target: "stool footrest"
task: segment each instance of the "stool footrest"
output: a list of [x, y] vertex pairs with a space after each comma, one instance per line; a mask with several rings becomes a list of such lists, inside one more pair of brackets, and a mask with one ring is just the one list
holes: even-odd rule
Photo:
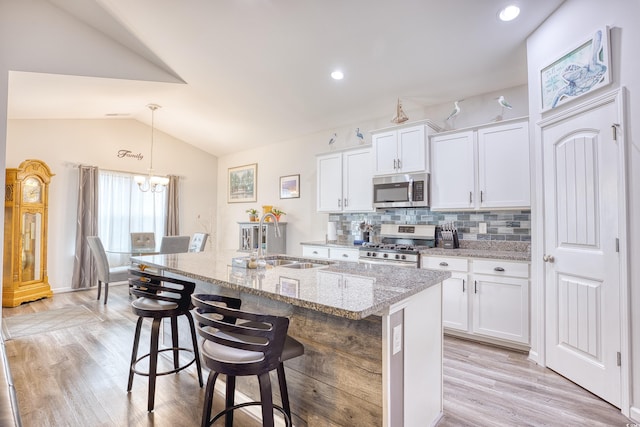
[[[193, 350], [191, 349], [180, 347], [175, 348], [166, 348], [158, 350], [158, 354], [167, 351], [172, 351], [176, 350], [191, 353], [194, 357], [189, 361], [183, 365], [173, 369], [169, 371], [156, 372], [155, 376], [161, 376], [176, 373], [187, 368], [196, 362], [196, 356]], [[136, 365], [141, 361], [146, 358], [150, 357], [150, 353], [147, 353], [136, 359], [134, 363], [132, 364], [131, 369], [134, 373], [143, 376], [148, 376], [151, 374], [148, 372], [140, 371], [136, 369]]]
[[[251, 402], [247, 402], [235, 405], [231, 407], [226, 408], [222, 411], [218, 413], [210, 420], [209, 425], [214, 423], [223, 416], [230, 412], [249, 406], [255, 406], [262, 405], [262, 401], [253, 401]], [[292, 426], [292, 421], [283, 408], [277, 405], [273, 405], [273, 409], [277, 410], [282, 413], [285, 420], [285, 426], [289, 427]]]

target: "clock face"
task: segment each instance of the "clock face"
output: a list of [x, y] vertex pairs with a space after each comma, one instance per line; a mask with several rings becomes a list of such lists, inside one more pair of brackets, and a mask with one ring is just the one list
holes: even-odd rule
[[26, 179], [23, 183], [23, 202], [28, 203], [38, 203], [42, 202], [42, 183], [36, 178], [31, 177]]

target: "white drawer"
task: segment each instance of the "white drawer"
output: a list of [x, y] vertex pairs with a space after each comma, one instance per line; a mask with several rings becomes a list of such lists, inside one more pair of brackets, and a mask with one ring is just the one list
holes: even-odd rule
[[328, 259], [329, 257], [329, 247], [311, 246], [304, 245], [302, 252], [303, 257], [317, 258], [321, 258]]
[[329, 253], [329, 258], [335, 260], [344, 261], [357, 262], [359, 257], [359, 249], [348, 249], [330, 248]]
[[525, 262], [520, 262], [497, 260], [480, 260], [474, 259], [472, 265], [472, 272], [474, 273], [495, 275], [517, 277], [529, 278], [529, 263]]
[[421, 268], [453, 271], [468, 272], [468, 259], [464, 258], [454, 257], [425, 256], [421, 256]]

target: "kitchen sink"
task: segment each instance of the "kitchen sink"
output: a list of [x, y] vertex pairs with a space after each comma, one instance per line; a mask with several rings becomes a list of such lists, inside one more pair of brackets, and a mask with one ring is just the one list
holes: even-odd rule
[[325, 264], [306, 262], [295, 262], [283, 265], [282, 266], [282, 267], [295, 269], [305, 269], [323, 267], [328, 265], [329, 264]]
[[283, 266], [288, 265], [299, 262], [294, 260], [288, 259], [267, 259], [266, 261], [268, 265], [271, 265], [275, 267], [278, 266]]

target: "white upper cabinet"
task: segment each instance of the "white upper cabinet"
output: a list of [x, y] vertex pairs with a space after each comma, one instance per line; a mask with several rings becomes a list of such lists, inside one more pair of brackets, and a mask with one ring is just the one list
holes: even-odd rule
[[520, 119], [512, 122], [487, 126], [476, 129], [448, 133], [431, 137], [431, 210], [530, 208], [530, 177], [528, 121]]
[[382, 175], [400, 173], [429, 172], [428, 151], [427, 126], [422, 124], [390, 130], [378, 131], [372, 132], [372, 139], [374, 155], [374, 175]]
[[372, 166], [371, 148], [368, 147], [317, 156], [317, 211], [322, 212], [362, 212], [373, 211]]
[[475, 143], [474, 131], [463, 132], [444, 135], [436, 135], [431, 138], [431, 156], [432, 160], [431, 171], [431, 209], [468, 209], [474, 207], [475, 178], [476, 171], [474, 151]]
[[480, 208], [530, 207], [530, 175], [528, 123], [524, 121], [516, 123], [484, 128], [477, 130], [478, 152], [478, 182], [480, 193]]

